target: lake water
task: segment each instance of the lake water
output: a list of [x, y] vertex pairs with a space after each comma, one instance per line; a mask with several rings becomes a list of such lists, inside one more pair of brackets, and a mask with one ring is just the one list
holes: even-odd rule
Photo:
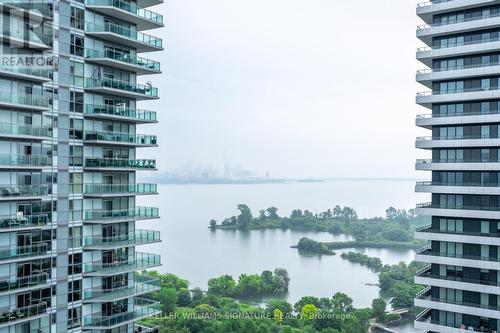
[[[207, 228], [211, 218], [218, 220], [237, 214], [236, 205], [242, 203], [249, 205], [255, 215], [262, 209], [272, 206], [279, 207], [278, 214], [289, 216], [292, 209], [299, 208], [319, 212], [338, 205], [354, 207], [361, 217], [383, 216], [387, 207], [391, 206], [408, 209], [414, 207], [417, 200], [413, 190], [415, 181], [373, 180], [336, 180], [327, 182], [237, 185], [160, 185], [158, 197], [141, 197], [141, 205], [160, 207], [162, 218], [158, 220], [137, 222], [139, 228], [161, 230], [163, 243], [140, 247], [140, 251], [161, 253], [163, 265], [158, 271], [173, 273], [189, 280], [192, 288], [196, 286], [206, 289], [208, 279], [229, 273], [236, 278], [243, 273], [258, 273], [280, 267], [286, 268], [291, 278], [290, 289], [285, 298], [293, 303], [305, 295], [330, 298], [335, 292], [343, 292], [353, 298], [355, 307], [370, 307], [373, 299], [380, 296], [378, 286], [370, 286], [378, 281], [377, 275], [364, 266], [350, 263], [339, 256], [303, 256], [289, 246], [296, 244], [300, 238], [306, 236], [319, 241], [344, 241], [349, 239], [343, 235], [275, 230], [247, 231], [212, 231]], [[397, 249], [354, 249], [370, 256], [378, 257], [386, 264], [393, 264], [402, 261], [408, 262], [414, 259], [414, 251]], [[403, 332], [411, 332], [409, 327]]]

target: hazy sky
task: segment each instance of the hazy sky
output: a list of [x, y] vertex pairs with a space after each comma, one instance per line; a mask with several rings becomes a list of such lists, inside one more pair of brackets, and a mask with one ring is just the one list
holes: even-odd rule
[[416, 1], [372, 0], [351, 1], [325, 0], [168, 0], [165, 4], [152, 8], [165, 16], [166, 29], [150, 32], [163, 38], [166, 51], [161, 54], [145, 54], [143, 56], [162, 60], [162, 76], [146, 76], [139, 80], [149, 80], [160, 89], [161, 101], [140, 105], [159, 111], [160, 126], [149, 125], [141, 126], [140, 132], [159, 134], [160, 148], [154, 151], [146, 149], [141, 156], [153, 156], [159, 161], [161, 170], [172, 169], [187, 163], [211, 164], [221, 168], [225, 152], [228, 161], [263, 173], [268, 169], [272, 176], [297, 177], [320, 176], [424, 177], [413, 170], [416, 156], [427, 156], [414, 150], [414, 139], [419, 131], [414, 127], [415, 115], [427, 111], [414, 104], [416, 90], [427, 90], [415, 83], [415, 70], [424, 66], [414, 61], [416, 48], [420, 45], [415, 36], [416, 25], [420, 24], [415, 15]]

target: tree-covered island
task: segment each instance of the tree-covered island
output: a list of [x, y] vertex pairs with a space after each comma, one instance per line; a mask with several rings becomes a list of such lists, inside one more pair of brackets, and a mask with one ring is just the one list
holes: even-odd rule
[[272, 229], [286, 229], [302, 231], [328, 232], [334, 234], [344, 234], [352, 237], [354, 241], [340, 242], [324, 242], [316, 244], [307, 239], [302, 245], [298, 244], [293, 247], [305, 249], [307, 253], [332, 254], [333, 250], [358, 247], [387, 248], [391, 247], [410, 248], [417, 248], [426, 244], [414, 238], [415, 228], [426, 224], [426, 218], [417, 216], [414, 210], [397, 209], [393, 207], [386, 209], [386, 217], [359, 218], [357, 213], [353, 208], [336, 206], [318, 214], [314, 214], [308, 210], [303, 211], [299, 209], [293, 210], [289, 217], [279, 216], [277, 207], [272, 207], [260, 211], [258, 217], [254, 217], [249, 207], [243, 203], [237, 206], [239, 214], [225, 219], [219, 223], [215, 220], [211, 220], [209, 227], [213, 230], [249, 230]]

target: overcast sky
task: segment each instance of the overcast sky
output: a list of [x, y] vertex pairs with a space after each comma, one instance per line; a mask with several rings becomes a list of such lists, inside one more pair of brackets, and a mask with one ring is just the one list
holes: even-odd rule
[[161, 170], [169, 170], [188, 163], [210, 164], [220, 168], [225, 154], [227, 160], [262, 173], [268, 170], [276, 177], [423, 177], [414, 171], [415, 158], [425, 156], [414, 149], [414, 138], [420, 132], [414, 127], [415, 115], [427, 111], [414, 104], [416, 90], [427, 90], [415, 83], [415, 69], [424, 67], [415, 61], [415, 49], [420, 45], [415, 37], [416, 24], [420, 24], [415, 15], [416, 1], [372, 0], [346, 1], [328, 0], [168, 0], [165, 4], [152, 8], [164, 15], [165, 29], [150, 32], [163, 38], [166, 50], [161, 54], [145, 54], [143, 56], [162, 60], [163, 75], [141, 77], [142, 81], [149, 80], [160, 89], [161, 101], [140, 105], [158, 111], [161, 124], [140, 126], [139, 132], [159, 134], [160, 149], [146, 149], [141, 156], [153, 156], [159, 161]]

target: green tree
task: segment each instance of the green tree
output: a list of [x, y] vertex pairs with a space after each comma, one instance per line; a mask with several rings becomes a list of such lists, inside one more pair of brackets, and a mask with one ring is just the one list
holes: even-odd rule
[[269, 314], [273, 314], [274, 310], [278, 309], [282, 312], [284, 316], [288, 316], [292, 315], [293, 309], [292, 305], [285, 300], [281, 300], [277, 299], [276, 300], [272, 300], [268, 303], [266, 307], [265, 312]]
[[165, 314], [170, 314], [174, 312], [175, 312], [178, 296], [177, 298], [177, 293], [175, 289], [170, 287], [171, 288], [162, 288], [159, 292], [159, 298], [161, 305], [161, 309], [164, 315]]
[[278, 209], [279, 208], [274, 207], [270, 207], [266, 209], [267, 213], [269, 218], [274, 219], [279, 219], [279, 217], [277, 213]]
[[386, 303], [384, 299], [380, 298], [377, 298], [372, 301], [372, 308], [374, 317], [378, 318], [382, 318], [385, 314], [387, 304]]
[[283, 322], [283, 312], [278, 308], [277, 308], [273, 310], [273, 318], [275, 322], [279, 325], [281, 325]]
[[237, 217], [238, 224], [242, 227], [247, 227], [248, 225], [251, 221], [253, 217], [250, 208], [245, 204], [241, 204], [237, 205], [237, 209], [241, 212], [240, 213]]
[[191, 291], [192, 295], [192, 303], [196, 304], [196, 305], [200, 303], [203, 299], [204, 298], [204, 294], [201, 288], [197, 287]]
[[183, 307], [188, 306], [192, 301], [191, 292], [186, 288], [182, 288], [177, 291], [177, 297], [178, 297], [177, 301], [177, 305]]
[[297, 210], [292, 210], [292, 212], [290, 216], [290, 218], [302, 218], [304, 216], [302, 211], [299, 209], [295, 209]]
[[285, 284], [285, 286], [284, 291], [288, 291], [290, 280], [290, 278], [287, 270], [283, 268], [276, 268], [274, 271], [275, 276], [281, 277], [283, 280]]
[[239, 278], [237, 286], [238, 294], [242, 296], [247, 296], [258, 295], [263, 292], [262, 283], [261, 279], [259, 275], [252, 275], [242, 274]]
[[305, 296], [295, 303], [293, 308], [296, 313], [300, 313], [303, 307], [308, 304], [311, 304], [317, 307], [317, 308], [321, 308], [321, 303], [320, 299], [312, 296]]
[[337, 292], [332, 298], [332, 305], [335, 311], [345, 312], [349, 312], [353, 310], [353, 301], [347, 294]]
[[217, 278], [213, 278], [208, 281], [208, 294], [220, 296], [231, 296], [235, 293], [236, 283], [232, 276], [228, 275], [224, 275]]
[[302, 320], [303, 319], [304, 319], [308, 321], [312, 321], [316, 316], [318, 312], [318, 308], [314, 305], [312, 304], [306, 304], [301, 310], [300, 315]]
[[264, 210], [260, 210], [259, 213], [259, 220], [263, 221], [266, 220], [266, 211]]
[[210, 228], [213, 230], [215, 230], [217, 225], [217, 221], [213, 219], [211, 220], [210, 221]]

